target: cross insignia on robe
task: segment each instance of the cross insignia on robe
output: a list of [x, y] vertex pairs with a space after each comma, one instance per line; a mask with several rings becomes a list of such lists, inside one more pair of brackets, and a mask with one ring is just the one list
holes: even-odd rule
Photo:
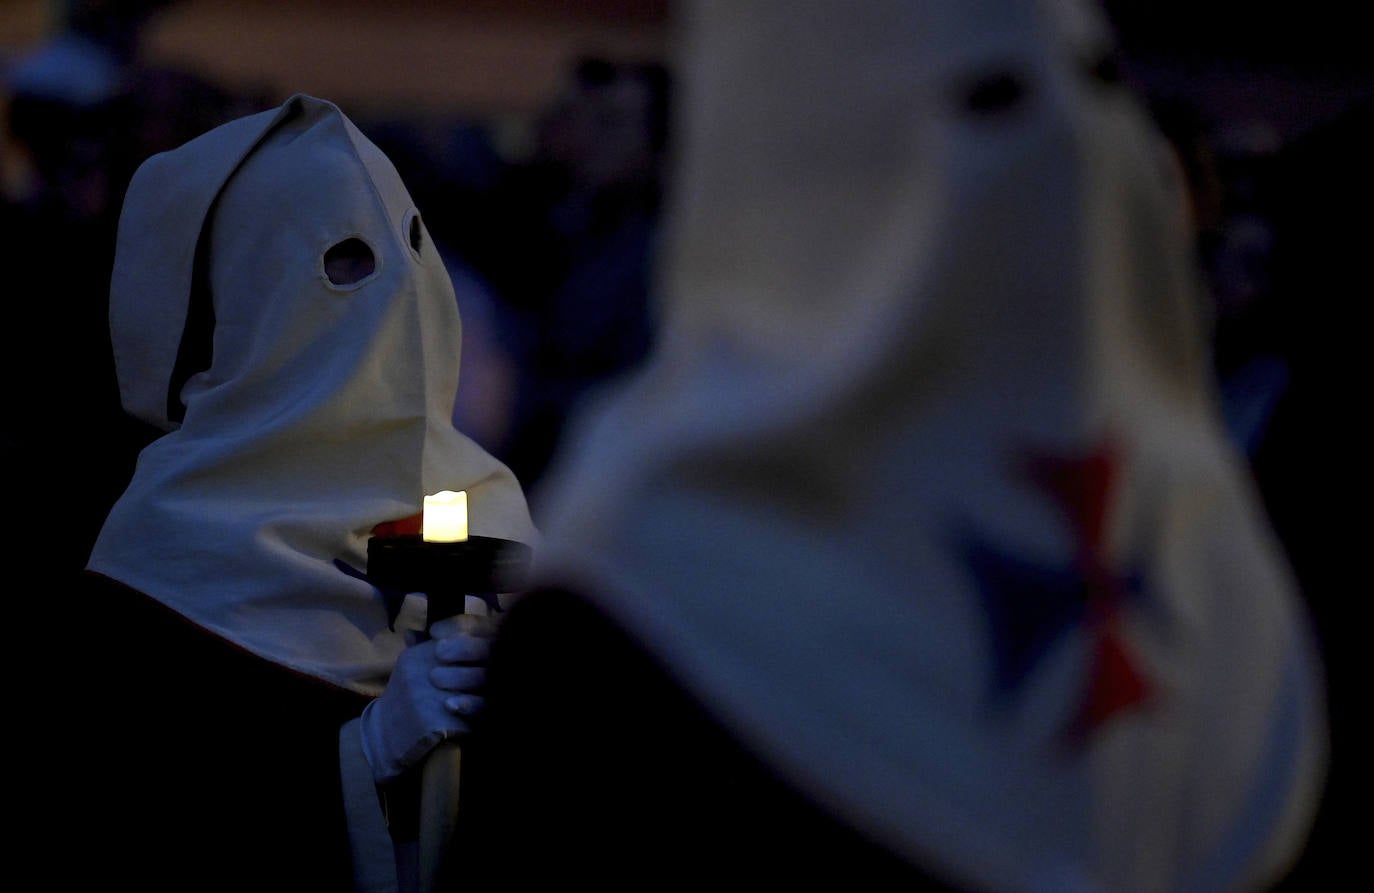
[[1058, 642], [1079, 627], [1090, 637], [1090, 652], [1079, 709], [1066, 733], [1071, 740], [1083, 740], [1120, 713], [1143, 706], [1152, 695], [1152, 688], [1125, 638], [1120, 616], [1128, 600], [1140, 596], [1140, 574], [1113, 568], [1106, 552], [1105, 535], [1120, 470], [1120, 458], [1109, 444], [1079, 456], [1031, 455], [1022, 467], [1030, 478], [1058, 507], [1073, 533], [1074, 554], [1062, 565], [1046, 567], [975, 537], [964, 549], [988, 611], [994, 655], [994, 695], [1001, 700], [1015, 695]]

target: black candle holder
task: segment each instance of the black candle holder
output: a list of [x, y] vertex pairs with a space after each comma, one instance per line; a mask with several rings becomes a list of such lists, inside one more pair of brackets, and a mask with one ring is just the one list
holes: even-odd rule
[[427, 626], [443, 618], [463, 613], [465, 596], [481, 596], [490, 603], [500, 593], [518, 591], [526, 586], [532, 553], [528, 545], [516, 541], [475, 535], [458, 542], [428, 542], [419, 534], [401, 534], [390, 536], [372, 536], [367, 543], [368, 563], [366, 577], [383, 592], [421, 592], [427, 595]]
[[[385, 597], [419, 591], [427, 596], [426, 630], [440, 619], [464, 613], [466, 595], [483, 597], [491, 607], [498, 594], [525, 589], [533, 551], [528, 545], [505, 539], [476, 536], [457, 542], [426, 542], [419, 533], [370, 537], [367, 543], [367, 571], [365, 576]], [[386, 805], [389, 832], [395, 842], [407, 850], [414, 844], [415, 889], [422, 893], [449, 888], [455, 872], [453, 851], [461, 776], [461, 745], [451, 738], [438, 743], [426, 757], [418, 773], [410, 773], [380, 789]]]

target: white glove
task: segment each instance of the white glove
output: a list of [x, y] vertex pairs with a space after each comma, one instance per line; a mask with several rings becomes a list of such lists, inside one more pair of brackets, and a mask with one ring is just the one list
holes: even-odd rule
[[465, 720], [482, 708], [481, 689], [494, 621], [489, 617], [463, 614], [439, 620], [431, 626], [429, 638], [409, 646], [401, 653], [384, 692], [361, 712], [360, 725], [363, 751], [378, 785], [388, 783], [419, 763], [434, 746], [445, 739], [463, 735], [469, 730]]

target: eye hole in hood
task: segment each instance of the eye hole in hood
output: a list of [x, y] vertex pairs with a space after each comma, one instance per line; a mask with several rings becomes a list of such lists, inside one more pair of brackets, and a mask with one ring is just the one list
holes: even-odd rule
[[413, 251], [420, 254], [423, 243], [423, 231], [418, 214], [411, 217], [409, 224], [409, 242]]
[[984, 72], [963, 85], [962, 105], [967, 112], [977, 116], [989, 116], [1013, 110], [1025, 101], [1029, 90], [1025, 77], [1016, 71], [998, 69]]
[[360, 238], [350, 237], [335, 244], [327, 249], [323, 257], [323, 266], [326, 277], [331, 285], [341, 287], [355, 287], [373, 275], [377, 268], [376, 258], [370, 246]]
[[406, 214], [402, 222], [402, 234], [411, 251], [412, 255], [416, 261], [423, 262], [423, 252], [427, 239], [424, 224], [417, 209], [411, 208]]

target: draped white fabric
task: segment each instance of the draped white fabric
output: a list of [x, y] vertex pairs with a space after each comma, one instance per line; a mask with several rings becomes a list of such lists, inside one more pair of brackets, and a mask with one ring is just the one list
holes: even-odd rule
[[1165, 146], [1113, 71], [1110, 38], [1091, 8], [1076, 3], [991, 0], [753, 3], [707, 0], [685, 9], [676, 173], [661, 290], [667, 322], [651, 364], [583, 416], [547, 490], [538, 579], [584, 592], [639, 636], [715, 714], [797, 785], [896, 850], [953, 878], [990, 890], [1231, 890], [1269, 876], [1296, 853], [1313, 811], [1326, 753], [1319, 666], [1289, 571], [1220, 423], [1210, 381], [1182, 186]]
[[[277, 109], [232, 122], [144, 163], [131, 183], [121, 218], [111, 296], [112, 334], [123, 401], [130, 412], [169, 431], [142, 452], [132, 483], [108, 517], [88, 566], [145, 592], [207, 628], [270, 660], [360, 692], [380, 693], [408, 630], [423, 627], [423, 605], [411, 599], [391, 631], [385, 605], [376, 590], [338, 565], [366, 569], [366, 540], [375, 524], [417, 514], [425, 494], [447, 489], [468, 491], [472, 533], [530, 542], [534, 534], [523, 494], [512, 473], [451, 425], [460, 359], [461, 325], [451, 280], [396, 170], [333, 104], [298, 95]], [[186, 405], [183, 422], [169, 420], [167, 403], [190, 300], [197, 245], [204, 227], [214, 319], [213, 361], [172, 396]], [[360, 279], [331, 277], [323, 258], [342, 243], [365, 246], [373, 269]]]

